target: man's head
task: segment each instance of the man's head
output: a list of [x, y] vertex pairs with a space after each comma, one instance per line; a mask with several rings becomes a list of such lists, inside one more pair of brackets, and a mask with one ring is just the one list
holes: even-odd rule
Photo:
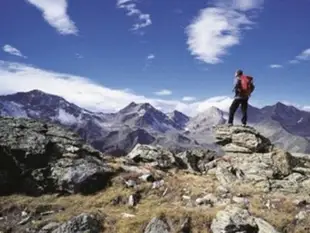
[[235, 77], [241, 77], [243, 75], [243, 71], [239, 69], [235, 72]]

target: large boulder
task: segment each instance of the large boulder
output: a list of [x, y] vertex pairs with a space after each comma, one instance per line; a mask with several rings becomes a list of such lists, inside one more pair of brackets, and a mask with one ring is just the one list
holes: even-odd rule
[[127, 156], [128, 159], [133, 161], [137, 163], [148, 163], [155, 168], [166, 169], [172, 168], [175, 164], [175, 158], [172, 152], [169, 151], [159, 146], [145, 145], [141, 144], [137, 144], [134, 148]]
[[101, 153], [95, 150], [91, 147], [83, 143], [82, 140], [73, 133], [57, 126], [29, 119], [0, 118], [0, 194], [7, 194], [19, 192], [31, 195], [39, 195], [45, 193], [65, 192], [66, 193], [92, 193], [105, 187], [109, 181], [110, 177], [114, 174], [113, 169], [106, 164]]
[[89, 214], [83, 213], [79, 215], [72, 218], [55, 229], [50, 233], [98, 233], [102, 232], [102, 225], [101, 221], [99, 217], [92, 214]]
[[216, 164], [215, 173], [217, 178], [222, 185], [227, 188], [234, 188], [244, 184], [250, 184], [254, 191], [261, 191], [268, 192], [277, 190], [292, 193], [305, 192], [309, 192], [309, 162], [307, 162], [305, 156], [298, 158], [287, 152], [277, 148], [273, 147], [269, 140], [250, 127], [233, 126], [222, 125], [215, 127], [215, 134], [219, 145], [222, 145], [225, 155], [216, 160]]
[[218, 145], [222, 146], [222, 149], [226, 152], [236, 152], [253, 153], [255, 152], [260, 153], [269, 152], [273, 149], [273, 145], [271, 144], [270, 140], [263, 136], [257, 131], [253, 127], [233, 126], [222, 125], [218, 125], [214, 127], [215, 138]]
[[228, 205], [225, 209], [218, 212], [213, 220], [211, 225], [211, 229], [213, 233], [278, 233], [272, 226], [263, 219], [257, 218], [251, 215], [248, 210], [232, 205]]

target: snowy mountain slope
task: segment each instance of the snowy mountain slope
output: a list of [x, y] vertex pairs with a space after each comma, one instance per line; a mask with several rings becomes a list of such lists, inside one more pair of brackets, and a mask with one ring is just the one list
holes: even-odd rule
[[37, 90], [27, 92], [22, 92], [11, 95], [0, 96], [0, 115], [6, 116], [25, 117], [51, 122], [65, 126], [77, 133], [86, 141], [101, 151], [120, 155], [132, 149], [136, 143], [147, 144], [153, 143], [162, 145], [166, 147], [181, 148], [191, 147], [197, 143], [183, 134], [182, 129], [186, 116], [181, 113], [176, 113], [176, 117], [172, 118], [156, 109], [148, 103], [141, 104], [137, 104], [133, 102], [118, 112], [109, 114], [101, 113], [95, 113], [88, 111], [68, 102], [63, 98], [45, 93]]
[[178, 124], [179, 128], [183, 129], [189, 121], [190, 119], [190, 117], [189, 117], [183, 113], [179, 111], [176, 110], [172, 112], [167, 114], [169, 118], [177, 124]]
[[[290, 128], [287, 126], [292, 125], [292, 119], [287, 116], [294, 117], [291, 115], [285, 116], [285, 111], [278, 115], [283, 116], [281, 119], [275, 117], [264, 109], [259, 109], [249, 105], [248, 110], [248, 125], [255, 127], [260, 132], [271, 140], [273, 143], [281, 148], [294, 152], [309, 153], [310, 151], [310, 140], [300, 135], [305, 134], [310, 131], [296, 128]], [[202, 144], [206, 141], [213, 143], [215, 139], [213, 138], [212, 127], [213, 125], [226, 123], [228, 118], [228, 113], [214, 107], [212, 107], [206, 111], [197, 115], [198, 116], [192, 118], [186, 126], [189, 130], [188, 134], [193, 138], [198, 141], [199, 144]], [[236, 113], [234, 121], [234, 124], [240, 124], [242, 115], [240, 109]], [[303, 112], [304, 119], [310, 116], [309, 112]], [[295, 119], [301, 117], [299, 112], [296, 111]]]
[[[214, 143], [212, 128], [215, 125], [227, 122], [228, 113], [215, 107], [210, 107], [196, 116], [191, 118], [180, 112], [176, 111], [166, 114], [158, 110], [148, 103], [138, 104], [133, 102], [116, 113], [95, 113], [79, 107], [58, 96], [48, 94], [38, 90], [34, 90], [29, 92], [20, 92], [12, 95], [0, 96], [0, 115], [4, 116], [25, 117], [47, 121], [65, 126], [77, 133], [86, 141], [101, 151], [111, 153], [115, 155], [122, 155], [132, 149], [136, 143], [149, 144], [158, 144], [177, 151], [188, 148], [199, 147], [204, 147], [212, 149], [217, 149]], [[310, 134], [309, 123], [310, 113], [301, 111], [292, 107], [279, 103], [273, 106], [267, 106], [261, 109], [249, 105], [248, 112], [248, 119], [249, 124], [268, 137], [278, 146], [293, 152], [310, 152], [310, 142], [307, 138]], [[240, 124], [241, 113], [238, 109], [234, 123]]]
[[272, 106], [267, 106], [263, 108], [261, 110], [263, 114], [280, 123], [282, 127], [286, 129], [289, 132], [293, 134], [298, 136], [310, 138], [310, 113], [305, 111], [302, 111], [292, 106], [287, 106], [279, 102]]

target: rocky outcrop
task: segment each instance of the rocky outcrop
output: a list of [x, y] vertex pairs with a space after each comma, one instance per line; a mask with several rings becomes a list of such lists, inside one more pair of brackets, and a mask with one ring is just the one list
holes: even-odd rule
[[211, 225], [211, 229], [213, 233], [231, 233], [235, 232], [250, 233], [278, 233], [271, 225], [262, 219], [253, 216], [245, 209], [232, 205], [227, 207], [223, 210], [218, 212], [215, 219], [214, 218]]
[[215, 130], [215, 134], [219, 144], [223, 146], [223, 150], [226, 151], [225, 155], [222, 159], [218, 159], [216, 163], [216, 177], [224, 187], [237, 187], [243, 184], [249, 184], [257, 190], [268, 192], [274, 190], [279, 190], [292, 193], [309, 191], [309, 176], [304, 172], [309, 170], [310, 166], [305, 162], [305, 158], [296, 158], [289, 153], [273, 147], [268, 139], [265, 138], [250, 127], [230, 126], [218, 126]]
[[273, 147], [269, 139], [266, 138], [259, 133], [252, 127], [232, 126], [223, 125], [219, 125], [214, 127], [215, 133], [216, 143], [221, 146], [225, 152], [256, 153], [263, 153], [271, 151]]
[[[173, 168], [176, 168], [193, 172], [203, 173], [209, 170], [210, 166], [210, 162], [214, 160], [217, 156], [216, 152], [206, 149], [192, 149], [181, 152], [175, 154], [159, 146], [145, 145], [137, 144], [133, 150], [126, 156], [126, 160], [131, 161], [137, 165], [140, 164], [148, 165], [155, 168], [165, 170]], [[140, 169], [138, 168], [132, 169], [137, 171]]]
[[26, 119], [0, 118], [0, 194], [8, 194], [18, 192], [33, 195], [39, 195], [45, 193], [53, 193], [57, 192], [66, 193], [92, 193], [105, 187], [108, 183], [110, 178], [114, 173], [113, 169], [106, 164], [101, 153], [95, 150], [91, 147], [85, 144], [74, 134], [62, 128], [52, 125], [32, 120]]

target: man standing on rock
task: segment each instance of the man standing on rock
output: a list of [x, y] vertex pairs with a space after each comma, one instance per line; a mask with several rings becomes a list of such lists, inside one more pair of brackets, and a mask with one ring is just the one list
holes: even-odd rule
[[235, 96], [229, 110], [229, 116], [228, 123], [229, 125], [233, 125], [234, 116], [236, 111], [241, 104], [242, 117], [241, 121], [243, 126], [247, 126], [247, 117], [248, 101], [251, 94], [254, 91], [255, 87], [253, 83], [253, 77], [245, 75], [244, 75], [242, 70], [237, 70], [235, 73], [235, 85], [233, 91], [235, 92]]

